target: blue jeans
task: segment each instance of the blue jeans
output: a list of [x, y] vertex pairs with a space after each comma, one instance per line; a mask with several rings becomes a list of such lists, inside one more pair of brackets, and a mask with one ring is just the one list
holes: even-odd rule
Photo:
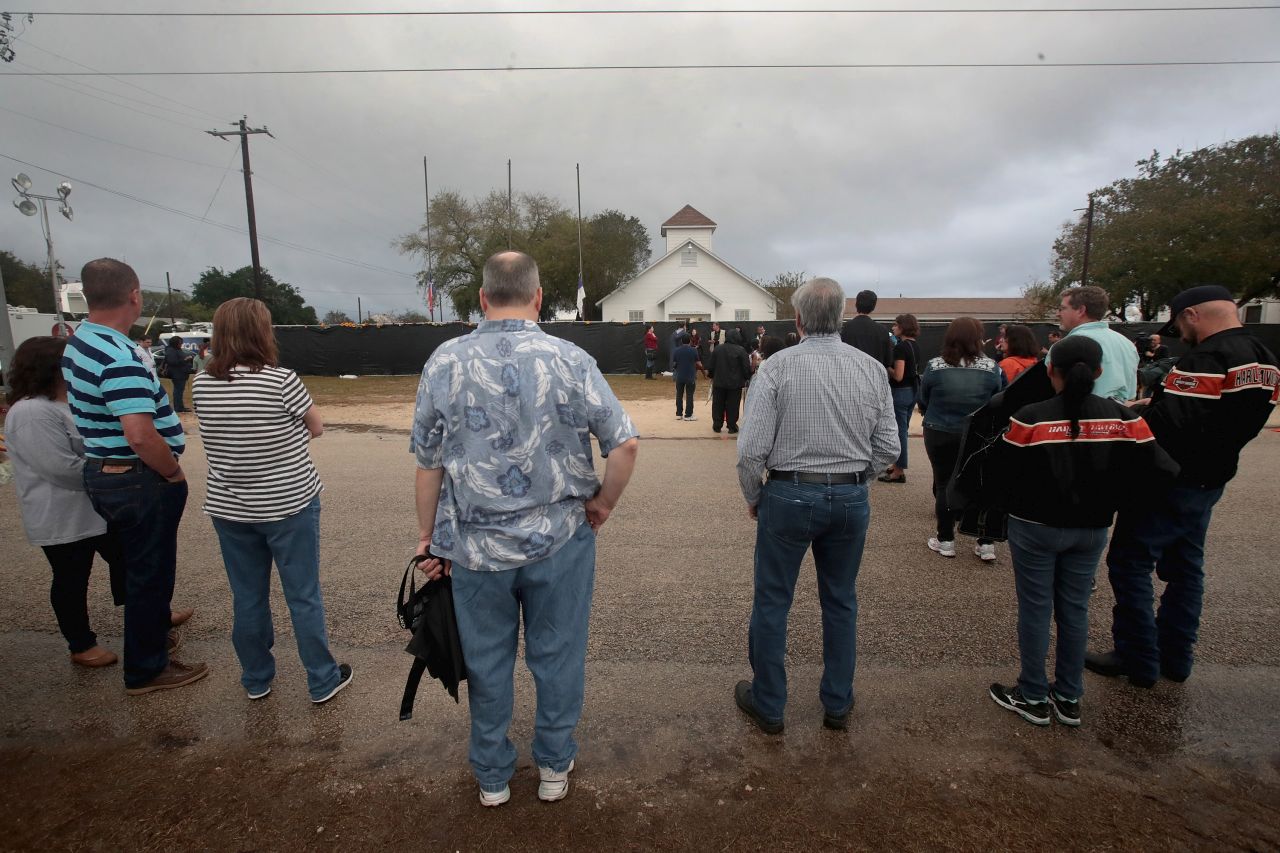
[[537, 702], [532, 750], [536, 765], [563, 773], [578, 752], [573, 734], [582, 712], [588, 627], [595, 570], [596, 535], [584, 522], [565, 545], [549, 557], [516, 569], [500, 571], [471, 570], [454, 561], [452, 572], [455, 610], [467, 671], [469, 709], [471, 714], [470, 763], [483, 791], [501, 792], [514, 772], [517, 752], [508, 735], [513, 709], [513, 678], [521, 614], [525, 623], [525, 660], [535, 682]]
[[908, 431], [909, 425], [916, 401], [916, 393], [913, 387], [892, 388], [892, 397], [896, 421], [897, 421], [900, 443], [900, 454], [895, 464], [899, 468], [905, 470], [908, 466]]
[[171, 372], [169, 377], [172, 385], [172, 407], [175, 412], [179, 412], [186, 411], [184, 399], [185, 386], [189, 377], [189, 373], [184, 373]]
[[[1109, 579], [1115, 595], [1112, 633], [1116, 649], [1130, 676], [1153, 680], [1162, 672], [1181, 679], [1189, 676], [1193, 661], [1193, 647], [1197, 640], [1204, 588], [1204, 543], [1213, 508], [1224, 489], [1177, 485], [1151, 497], [1144, 507], [1120, 512], [1107, 556]], [[1152, 570], [1167, 584], [1156, 615], [1152, 611], [1153, 595]]]
[[867, 485], [830, 485], [770, 481], [765, 484], [759, 501], [754, 576], [754, 598], [749, 631], [749, 657], [754, 675], [752, 690], [753, 702], [762, 716], [771, 721], [782, 721], [787, 696], [785, 662], [788, 615], [800, 566], [807, 550], [813, 549], [822, 614], [824, 671], [820, 687], [820, 699], [825, 709], [834, 714], [845, 714], [853, 704], [853, 681], [856, 659], [857, 578], [870, 516]]
[[270, 602], [270, 578], [273, 559], [290, 613], [299, 655], [306, 671], [310, 697], [315, 700], [328, 694], [340, 681], [339, 669], [330, 651], [326, 633], [324, 608], [319, 580], [319, 535], [320, 501], [318, 494], [304, 509], [284, 519], [270, 522], [249, 523], [213, 518], [233, 598], [232, 641], [242, 668], [241, 684], [249, 692], [258, 693], [270, 686], [275, 674], [274, 635]]
[[138, 687], [150, 681], [168, 666], [166, 639], [170, 626], [171, 602], [175, 581], [177, 553], [177, 533], [187, 498], [187, 482], [169, 483], [149, 468], [118, 474], [105, 473], [93, 465], [86, 465], [83, 476], [87, 493], [97, 513], [105, 519], [120, 544], [125, 583], [124, 648], [123, 674], [126, 687]]
[[1057, 637], [1054, 691], [1063, 699], [1078, 700], [1083, 696], [1083, 668], [1088, 636], [1088, 606], [1094, 575], [1107, 540], [1108, 528], [1058, 528], [1009, 517], [1008, 538], [1013, 565], [1018, 603], [1017, 629], [1021, 663], [1018, 686], [1027, 700], [1040, 701], [1046, 699], [1051, 686], [1047, 680], [1045, 663], [1049, 645], [1051, 616], [1057, 625]]

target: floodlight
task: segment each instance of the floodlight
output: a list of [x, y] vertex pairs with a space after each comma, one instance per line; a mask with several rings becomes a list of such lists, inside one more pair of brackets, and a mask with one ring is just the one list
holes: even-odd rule
[[15, 199], [13, 203], [24, 215], [30, 216], [34, 216], [38, 211], [37, 205], [29, 199]]
[[57, 192], [60, 197], [65, 200], [72, 190], [71, 183], [64, 181], [57, 186]]
[[73, 221], [73, 212], [72, 208], [68, 205], [64, 203], [61, 207], [60, 211], [65, 218], [69, 221]]
[[28, 192], [32, 186], [32, 180], [24, 173], [18, 173], [12, 180], [12, 184], [17, 191], [24, 194]]

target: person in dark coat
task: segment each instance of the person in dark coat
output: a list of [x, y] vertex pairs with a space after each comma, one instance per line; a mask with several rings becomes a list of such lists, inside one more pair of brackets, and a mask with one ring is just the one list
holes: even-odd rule
[[841, 341], [866, 353], [882, 363], [888, 372], [892, 372], [894, 365], [893, 342], [888, 332], [877, 324], [870, 316], [877, 304], [879, 298], [873, 291], [865, 290], [858, 293], [855, 299], [856, 316], [845, 323], [841, 333]]
[[707, 375], [712, 379], [712, 430], [720, 434], [722, 424], [727, 424], [728, 432], [735, 435], [738, 431], [738, 422], [742, 390], [750, 379], [751, 373], [750, 361], [742, 344], [742, 335], [739, 329], [732, 329], [727, 333], [726, 342], [715, 350], [706, 368]]
[[163, 356], [167, 377], [172, 381], [172, 405], [175, 412], [188, 412], [184, 402], [184, 394], [186, 383], [192, 371], [192, 356], [182, 348], [182, 339], [176, 335], [172, 335], [167, 341]]

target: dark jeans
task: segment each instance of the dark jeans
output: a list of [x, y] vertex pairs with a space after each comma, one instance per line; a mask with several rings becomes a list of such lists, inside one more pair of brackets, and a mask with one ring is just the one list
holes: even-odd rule
[[121, 474], [108, 474], [89, 464], [84, 471], [86, 490], [95, 508], [119, 539], [125, 576], [124, 675], [126, 687], [136, 687], [148, 682], [167, 666], [166, 637], [170, 627], [170, 611], [177, 561], [177, 533], [188, 495], [187, 482], [170, 483], [148, 468]]
[[[1162, 673], [1185, 679], [1192, 669], [1194, 645], [1197, 641], [1204, 586], [1204, 543], [1213, 508], [1224, 489], [1177, 485], [1153, 496], [1144, 507], [1119, 513], [1107, 559], [1110, 580], [1115, 596], [1112, 633], [1116, 648], [1130, 676], [1154, 680]], [[1153, 614], [1152, 571], [1166, 584], [1157, 613]]]
[[[953, 541], [955, 537], [955, 522], [961, 513], [952, 510], [948, 507], [946, 493], [948, 484], [953, 474], [960, 450], [963, 437], [961, 433], [951, 433], [924, 427], [924, 441], [926, 453], [931, 463], [933, 476], [933, 492], [935, 500], [935, 514], [937, 522], [937, 537], [939, 541]], [[993, 540], [981, 538], [977, 540], [980, 544], [989, 544]]]
[[676, 412], [678, 417], [683, 416], [693, 416], [694, 394], [697, 380], [685, 382], [678, 381], [675, 383], [676, 395]]
[[892, 395], [895, 417], [897, 422], [900, 442], [900, 454], [895, 464], [899, 468], [905, 470], [908, 466], [908, 431], [909, 425], [916, 401], [916, 393], [914, 387], [892, 388]]
[[1018, 603], [1018, 636], [1021, 664], [1018, 686], [1026, 699], [1037, 701], [1047, 698], [1050, 688], [1046, 673], [1051, 617], [1057, 626], [1056, 651], [1053, 689], [1062, 699], [1079, 700], [1083, 694], [1083, 671], [1088, 632], [1088, 606], [1093, 578], [1108, 536], [1108, 528], [1058, 528], [1010, 517], [1008, 531]]
[[656, 363], [657, 355], [657, 350], [650, 350], [646, 349], [645, 352], [646, 371], [645, 376], [646, 379], [652, 379]]
[[170, 371], [169, 375], [172, 385], [172, 406], [175, 412], [187, 411], [184, 400], [185, 387], [189, 376], [188, 372], [179, 373]]
[[742, 394], [742, 388], [722, 388], [713, 386], [712, 393], [712, 427], [718, 430], [722, 423], [727, 423], [729, 430], [737, 431], [739, 411]]
[[812, 547], [822, 614], [824, 671], [820, 686], [820, 699], [825, 709], [834, 714], [847, 713], [853, 702], [853, 679], [856, 661], [857, 579], [870, 513], [866, 484], [830, 485], [769, 481], [764, 485], [758, 508], [753, 604], [749, 632], [749, 656], [754, 676], [751, 695], [760, 714], [770, 720], [782, 720], [787, 697], [785, 661], [788, 617], [798, 573], [806, 552]]
[[109, 532], [74, 542], [42, 546], [53, 573], [50, 591], [50, 600], [61, 633], [67, 641], [70, 652], [74, 654], [93, 648], [97, 643], [96, 634], [91, 630], [87, 607], [87, 590], [95, 552], [108, 564], [113, 601], [118, 606], [125, 603], [125, 582], [121, 548], [115, 536]]

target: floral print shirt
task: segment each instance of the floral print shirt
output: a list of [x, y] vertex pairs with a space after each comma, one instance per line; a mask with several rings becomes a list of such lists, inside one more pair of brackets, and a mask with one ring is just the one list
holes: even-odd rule
[[426, 364], [419, 384], [410, 446], [420, 468], [445, 468], [431, 545], [432, 552], [474, 570], [506, 570], [537, 562], [556, 552], [585, 520], [584, 502], [598, 491], [590, 439], [595, 434], [602, 457], [638, 433], [591, 357], [572, 343], [544, 334], [533, 321], [510, 319], [481, 322], [474, 332], [439, 346]]

